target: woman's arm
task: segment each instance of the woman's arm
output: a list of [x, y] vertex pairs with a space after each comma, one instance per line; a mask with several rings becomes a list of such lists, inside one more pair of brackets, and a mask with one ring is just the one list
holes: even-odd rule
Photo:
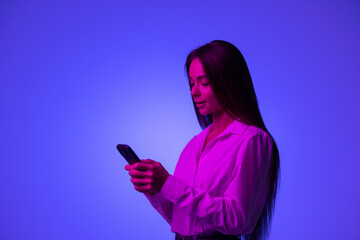
[[194, 215], [201, 219], [204, 228], [211, 228], [226, 234], [250, 234], [254, 229], [264, 207], [269, 187], [269, 176], [268, 176], [271, 159], [272, 140], [266, 135], [262, 134], [258, 134], [250, 137], [240, 146], [233, 171], [228, 173], [230, 175], [225, 177], [231, 177], [232, 181], [225, 191], [223, 196], [215, 196], [210, 194], [206, 191], [192, 186], [171, 175], [167, 179], [160, 192], [161, 196], [182, 208], [187, 209]]
[[[222, 196], [215, 196], [202, 189], [196, 188], [167, 173], [160, 163], [150, 160], [143, 160], [142, 163], [137, 163], [133, 165], [133, 169], [129, 171], [133, 183], [136, 190], [143, 193], [152, 194], [168, 206], [175, 204], [189, 211], [194, 215], [202, 219], [202, 224], [205, 229], [210, 228], [221, 232], [225, 234], [250, 234], [254, 229], [264, 207], [269, 187], [269, 171], [271, 159], [272, 141], [265, 133], [258, 133], [255, 135], [249, 136], [239, 147], [234, 168], [227, 177], [231, 177], [232, 181]], [[154, 202], [156, 208], [165, 219], [171, 219], [171, 215], [169, 212], [165, 213], [161, 207]]]

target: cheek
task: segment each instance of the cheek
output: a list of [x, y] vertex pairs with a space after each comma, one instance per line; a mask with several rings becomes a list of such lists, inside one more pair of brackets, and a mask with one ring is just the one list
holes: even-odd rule
[[216, 104], [218, 102], [216, 97], [212, 90], [210, 88], [208, 89], [207, 90], [206, 95], [208, 99], [212, 104]]
[[203, 91], [204, 94], [209, 101], [214, 101], [215, 96], [211, 88], [210, 87], [206, 87]]
[[213, 92], [214, 91], [209, 91], [208, 96], [208, 98], [210, 101], [212, 108], [214, 108], [214, 110], [217, 109], [217, 110], [222, 108], [218, 100]]

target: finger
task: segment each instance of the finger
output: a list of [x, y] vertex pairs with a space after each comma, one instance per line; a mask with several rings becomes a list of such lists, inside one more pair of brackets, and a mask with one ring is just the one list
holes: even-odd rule
[[125, 170], [127, 170], [128, 171], [133, 169], [133, 166], [132, 166], [128, 164], [129, 165], [125, 165]]
[[142, 192], [140, 188], [141, 187], [139, 187], [135, 185], [134, 184], [134, 189], [139, 192]]
[[151, 170], [152, 168], [152, 164], [150, 163], [144, 163], [140, 162], [142, 163], [137, 163], [133, 165], [134, 169], [138, 170], [143, 171]]
[[129, 171], [129, 175], [133, 178], [149, 178], [150, 176], [149, 172], [141, 171], [139, 171], [134, 169]]
[[143, 185], [147, 185], [151, 183], [151, 179], [141, 178], [131, 178], [131, 181], [134, 185], [139, 186]]
[[145, 190], [143, 186], [134, 185], [134, 188], [136, 191], [144, 193]]
[[136, 190], [143, 193], [156, 193], [150, 188], [152, 187], [146, 186], [136, 186], [134, 185], [135, 190]]
[[150, 159], [144, 159], [146, 160], [141, 160], [141, 163], [143, 163], [153, 166], [157, 166], [161, 165], [161, 163]]

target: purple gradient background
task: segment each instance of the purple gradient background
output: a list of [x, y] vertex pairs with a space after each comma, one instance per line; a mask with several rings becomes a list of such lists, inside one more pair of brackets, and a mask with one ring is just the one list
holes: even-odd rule
[[195, 116], [184, 71], [185, 58], [190, 50], [214, 39], [222, 39], [232, 42], [241, 49], [248, 63], [263, 116], [280, 149], [282, 177], [270, 239], [360, 239], [360, 127], [359, 94], [360, 86], [360, 3], [356, 1], [248, 1], [187, 1], [180, 1], [38, 1], [0, 1], [0, 105], [1, 109], [0, 142], [0, 239], [9, 240], [32, 239], [174, 239], [168, 225], [140, 193], [134, 191], [124, 168], [125, 162], [115, 148], [118, 143], [128, 143], [141, 158], [149, 158], [160, 161], [172, 174], [180, 152], [187, 142], [201, 130]]

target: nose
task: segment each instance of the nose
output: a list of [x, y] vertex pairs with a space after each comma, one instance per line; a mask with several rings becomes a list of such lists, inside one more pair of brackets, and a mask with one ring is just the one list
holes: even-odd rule
[[191, 91], [191, 95], [194, 99], [195, 97], [200, 95], [199, 88], [197, 83], [195, 83], [192, 88]]

